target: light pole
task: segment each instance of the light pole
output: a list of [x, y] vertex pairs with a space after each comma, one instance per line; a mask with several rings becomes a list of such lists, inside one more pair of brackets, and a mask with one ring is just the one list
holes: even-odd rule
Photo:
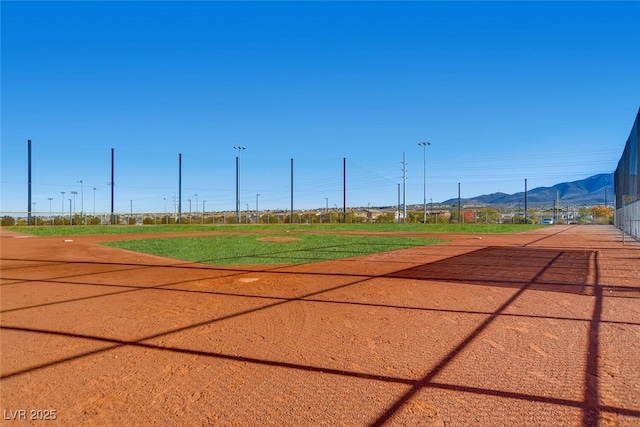
[[32, 211], [34, 212], [34, 225], [37, 225], [37, 216], [35, 216], [36, 206], [37, 202], [34, 202], [32, 203], [33, 207]]
[[63, 217], [64, 215], [64, 196], [65, 192], [63, 190], [61, 193], [62, 197], [61, 214]]
[[240, 186], [240, 174], [239, 176], [240, 170], [239, 168], [240, 164], [240, 154], [241, 150], [245, 150], [247, 148], [240, 146], [234, 146], [234, 149], [238, 150], [238, 154], [236, 157], [236, 221], [239, 225], [240, 221], [240, 192], [239, 194]]
[[93, 187], [93, 212], [94, 220], [95, 222], [96, 210], [96, 193], [95, 193], [97, 189], [96, 187]]
[[407, 170], [406, 165], [407, 165], [406, 160], [406, 155], [404, 151], [403, 153], [403, 161], [402, 163], [403, 167], [402, 172], [403, 170], [403, 196], [402, 200], [403, 208], [403, 223], [406, 223], [407, 210], [406, 207], [406, 174]]
[[260, 194], [256, 194], [256, 219], [257, 217], [256, 223], [259, 223], [259, 211], [258, 207], [259, 199]]
[[51, 197], [48, 198], [48, 199], [50, 203], [50, 214], [49, 218], [52, 222], [52, 226], [53, 225], [52, 216], [52, 202], [53, 198]]
[[432, 144], [429, 142], [421, 142], [417, 144], [423, 147], [424, 156], [423, 169], [424, 167], [423, 182], [423, 204], [424, 208], [423, 213], [423, 223], [426, 223], [426, 146], [430, 146]]
[[165, 223], [168, 224], [168, 220], [166, 208], [166, 197], [163, 197], [164, 205], [164, 215], [166, 219], [165, 218]]
[[76, 209], [76, 199], [77, 191], [71, 191], [71, 194], [73, 194], [73, 212], [75, 215]]
[[191, 199], [188, 199], [189, 205], [189, 217], [191, 220], [192, 208]]
[[206, 200], [203, 200], [203, 204], [202, 217], [202, 224], [204, 224], [205, 210], [205, 206]]
[[78, 183], [80, 183], [81, 189], [81, 215], [85, 214], [84, 213], [83, 204], [83, 180], [79, 180]]

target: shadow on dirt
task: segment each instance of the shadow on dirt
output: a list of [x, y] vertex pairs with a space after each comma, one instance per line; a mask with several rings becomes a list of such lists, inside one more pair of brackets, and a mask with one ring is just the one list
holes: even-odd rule
[[[564, 292], [583, 295], [594, 295], [594, 280], [592, 268], [595, 252], [584, 250], [561, 250], [515, 247], [489, 247], [473, 252], [430, 263], [392, 273], [385, 277], [481, 285], [497, 287], [521, 288], [526, 285], [529, 290]], [[548, 265], [543, 274], [539, 272]]]
[[[578, 408], [582, 411], [582, 426], [598, 425], [602, 413], [617, 413], [640, 419], [640, 410], [603, 405], [598, 375], [598, 355], [600, 351], [600, 331], [604, 298], [611, 295], [602, 293], [608, 288], [600, 285], [598, 251], [515, 247], [487, 247], [476, 251], [379, 276], [355, 276], [352, 281], [328, 288], [324, 288], [291, 298], [278, 297], [250, 296], [265, 299], [265, 304], [245, 310], [162, 331], [132, 341], [79, 334], [66, 331], [44, 330], [22, 326], [0, 325], [0, 329], [27, 334], [57, 335], [62, 337], [88, 339], [104, 344], [103, 348], [79, 354], [70, 354], [66, 357], [2, 374], [1, 379], [6, 380], [34, 371], [125, 346], [129, 346], [291, 369], [407, 385], [409, 390], [381, 412], [371, 425], [384, 425], [422, 389], [433, 388]], [[341, 369], [328, 369], [324, 366], [307, 365], [290, 361], [274, 361], [253, 357], [154, 345], [148, 340], [272, 308], [293, 302], [318, 301], [318, 297], [325, 293], [364, 283], [379, 277], [424, 281], [425, 285], [432, 281], [459, 284], [514, 288], [515, 292], [496, 309], [490, 313], [460, 342], [452, 346], [449, 352], [422, 378], [408, 378], [384, 376]], [[527, 290], [534, 290], [569, 293], [594, 297], [592, 316], [589, 320], [589, 330], [586, 367], [584, 374], [584, 394], [580, 399], [570, 400], [552, 397], [493, 390], [489, 384], [486, 388], [477, 388], [437, 382], [436, 378], [455, 358], [473, 342]], [[142, 291], [175, 285], [179, 282], [145, 287], [118, 284], [116, 293]], [[157, 266], [122, 264], [116, 271], [152, 268]], [[222, 270], [221, 275], [239, 275], [242, 271]], [[104, 297], [103, 294], [73, 300]], [[175, 292], [195, 292], [187, 290], [170, 289]], [[90, 275], [96, 272], [83, 274], [79, 271], [76, 276]], [[23, 310], [30, 307], [20, 307], [10, 311]], [[58, 301], [45, 303], [49, 305], [62, 303]], [[207, 268], [212, 275], [217, 269]], [[29, 279], [23, 278], [24, 283], [29, 283]]]

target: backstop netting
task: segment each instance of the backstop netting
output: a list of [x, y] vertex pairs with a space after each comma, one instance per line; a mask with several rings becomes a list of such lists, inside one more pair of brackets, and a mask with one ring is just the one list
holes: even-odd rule
[[640, 139], [638, 123], [640, 116], [640, 109], [637, 114], [629, 137], [626, 142], [625, 148], [617, 166], [614, 176], [614, 184], [616, 199], [616, 226], [628, 234], [636, 239], [640, 239], [640, 200], [638, 196], [640, 195], [640, 176], [638, 173], [640, 162], [640, 151], [639, 147]]

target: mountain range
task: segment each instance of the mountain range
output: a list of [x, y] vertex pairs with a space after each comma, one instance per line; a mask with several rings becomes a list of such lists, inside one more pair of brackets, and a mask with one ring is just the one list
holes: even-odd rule
[[[614, 197], [614, 173], [594, 175], [585, 179], [571, 182], [560, 183], [550, 187], [539, 187], [527, 191], [527, 203], [531, 206], [537, 206], [544, 205], [551, 206], [559, 193], [560, 206], [573, 205], [578, 205], [582, 206], [612, 204]], [[474, 204], [500, 206], [511, 206], [520, 204], [524, 205], [525, 192], [509, 194], [499, 192], [470, 198], [460, 199], [460, 203], [464, 205]], [[454, 198], [441, 202], [446, 205], [458, 203], [458, 199]]]

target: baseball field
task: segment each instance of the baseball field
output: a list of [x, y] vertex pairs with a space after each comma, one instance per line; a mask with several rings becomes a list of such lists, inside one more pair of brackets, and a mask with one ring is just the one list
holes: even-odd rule
[[[308, 249], [303, 260], [207, 263], [216, 252], [215, 240], [198, 240], [203, 258], [183, 260], [104, 245], [114, 241], [159, 237], [168, 240], [186, 237], [179, 232], [139, 234], [133, 225], [129, 234], [73, 235], [41, 237], [0, 229], [0, 401], [3, 425], [116, 426], [150, 425], [190, 426], [640, 426], [640, 242], [625, 241], [613, 226], [557, 226], [510, 234], [480, 233], [380, 232], [369, 234], [411, 240], [410, 247], [324, 259], [314, 256], [330, 245]], [[287, 245], [300, 239], [283, 230], [268, 236], [270, 252], [287, 253]], [[234, 230], [228, 235], [254, 239], [264, 238], [255, 230]], [[414, 239], [433, 238], [422, 245]], [[221, 233], [201, 232], [200, 237]]]

